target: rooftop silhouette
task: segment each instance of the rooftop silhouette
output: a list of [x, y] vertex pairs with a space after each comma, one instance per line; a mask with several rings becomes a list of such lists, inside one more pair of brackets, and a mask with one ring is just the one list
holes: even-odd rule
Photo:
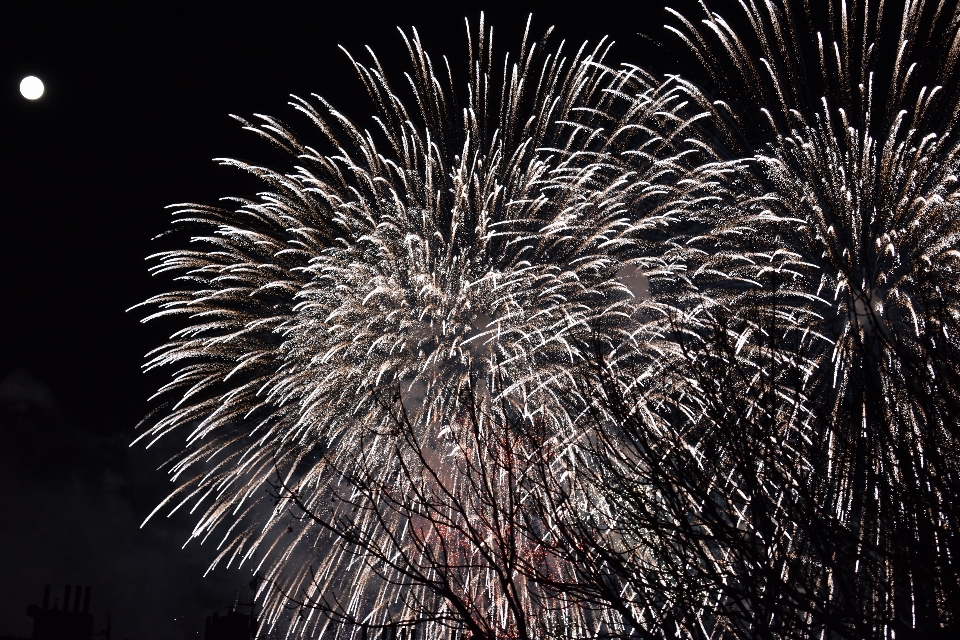
[[206, 618], [204, 640], [250, 640], [255, 636], [256, 628], [256, 619], [250, 615], [241, 613], [231, 607], [225, 616], [220, 616], [217, 612]]
[[[72, 610], [70, 609], [71, 599], [71, 585], [64, 586], [63, 605], [59, 607], [59, 601], [55, 597], [52, 608], [50, 604], [50, 585], [46, 585], [42, 605], [30, 604], [25, 611], [33, 620], [33, 629], [31, 640], [89, 640], [93, 637], [94, 617], [89, 613], [91, 590], [87, 585], [83, 599], [83, 604], [81, 610], [81, 599], [82, 587], [78, 584], [74, 592]], [[105, 640], [109, 640], [110, 632], [109, 627], [96, 635], [103, 635]]]

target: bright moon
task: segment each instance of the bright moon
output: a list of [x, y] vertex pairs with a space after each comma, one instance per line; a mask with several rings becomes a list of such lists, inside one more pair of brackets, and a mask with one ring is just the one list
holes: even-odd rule
[[34, 76], [28, 76], [23, 79], [20, 84], [20, 93], [26, 98], [30, 100], [35, 100], [41, 97], [44, 91], [44, 86], [41, 80]]

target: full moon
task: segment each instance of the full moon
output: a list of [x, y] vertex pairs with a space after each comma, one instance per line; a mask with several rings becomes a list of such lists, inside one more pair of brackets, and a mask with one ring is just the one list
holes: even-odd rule
[[34, 76], [28, 76], [23, 79], [20, 84], [20, 93], [26, 98], [30, 100], [35, 100], [41, 97], [44, 91], [44, 86], [41, 80]]

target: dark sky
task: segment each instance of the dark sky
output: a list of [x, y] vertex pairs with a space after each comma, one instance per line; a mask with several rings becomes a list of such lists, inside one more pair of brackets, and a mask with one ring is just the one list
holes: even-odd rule
[[[481, 9], [494, 27], [497, 50], [516, 49], [527, 14], [533, 12], [536, 31], [556, 24], [558, 37], [578, 42], [610, 34], [618, 43], [610, 61], [643, 63], [665, 71], [675, 70], [674, 49], [655, 45], [648, 37], [668, 42], [661, 2], [517, 2], [505, 11], [490, 3], [391, 3], [337, 2], [262, 3], [134, 2], [106, 4], [11, 1], [0, 4], [0, 288], [0, 483], [0, 634], [29, 635], [32, 626], [24, 607], [41, 599], [44, 583], [61, 595], [64, 583], [93, 585], [92, 608], [100, 628], [111, 614], [115, 639], [201, 638], [204, 616], [248, 595], [249, 572], [219, 570], [202, 577], [216, 549], [187, 541], [192, 521], [189, 516], [139, 525], [170, 487], [158, 466], [180, 444], [175, 434], [154, 451], [128, 447], [163, 375], [140, 373], [144, 353], [160, 344], [174, 325], [140, 325], [141, 311], [124, 312], [169, 284], [147, 276], [145, 257], [165, 246], [150, 239], [168, 228], [166, 205], [181, 202], [211, 203], [226, 195], [252, 196], [259, 186], [210, 160], [223, 155], [270, 163], [271, 151], [227, 116], [267, 113], [290, 121], [297, 130], [309, 129], [286, 104], [289, 94], [320, 93], [363, 125], [370, 112], [358, 80], [338, 44], [358, 53], [370, 43], [390, 71], [403, 72], [404, 48], [394, 27], [416, 25], [432, 55], [447, 54], [455, 63], [465, 57], [464, 16], [475, 25]], [[17, 85], [25, 75], [38, 75], [46, 85], [44, 97], [32, 103], [21, 97]]]

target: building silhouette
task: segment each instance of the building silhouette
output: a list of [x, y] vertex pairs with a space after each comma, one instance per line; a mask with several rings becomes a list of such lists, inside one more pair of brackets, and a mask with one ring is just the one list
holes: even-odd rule
[[[45, 585], [42, 607], [32, 604], [27, 607], [27, 615], [33, 618], [33, 632], [30, 640], [91, 640], [93, 635], [94, 618], [89, 612], [91, 589], [87, 587], [83, 596], [83, 605], [81, 611], [81, 586], [77, 584], [73, 598], [73, 606], [71, 611], [71, 586], [65, 586], [62, 607], [58, 606], [58, 602], [55, 598], [52, 608], [50, 604], [50, 585]], [[107, 629], [101, 633], [109, 640], [109, 623]]]
[[230, 608], [225, 616], [220, 616], [218, 612], [206, 618], [204, 640], [250, 640], [254, 637], [256, 630], [256, 619], [251, 615], [244, 614]]
[[[233, 606], [229, 608], [226, 616], [220, 616], [218, 612], [206, 618], [204, 640], [251, 640], [255, 638], [258, 624], [256, 616], [256, 589], [262, 578], [254, 577], [249, 584], [251, 592], [250, 602], [239, 602], [239, 595]], [[237, 607], [249, 607], [250, 614], [244, 614], [237, 611]]]

